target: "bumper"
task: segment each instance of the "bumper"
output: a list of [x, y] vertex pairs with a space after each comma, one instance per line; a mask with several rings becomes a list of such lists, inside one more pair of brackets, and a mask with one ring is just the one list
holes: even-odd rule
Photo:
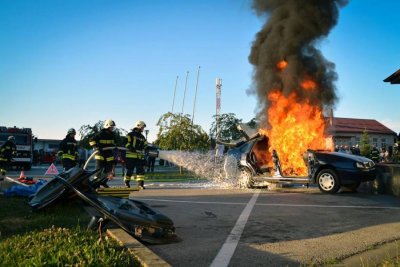
[[339, 174], [340, 180], [342, 185], [347, 185], [362, 182], [372, 181], [372, 180], [376, 179], [376, 173], [377, 173], [375, 168], [371, 169], [363, 170], [354, 169], [348, 170], [337, 170], [338, 174]]

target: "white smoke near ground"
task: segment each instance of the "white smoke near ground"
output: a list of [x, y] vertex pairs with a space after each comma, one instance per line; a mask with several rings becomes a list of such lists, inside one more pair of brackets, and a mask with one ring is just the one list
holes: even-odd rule
[[199, 177], [206, 179], [212, 184], [219, 187], [234, 188], [238, 186], [238, 168], [236, 159], [224, 156], [219, 157], [215, 157], [213, 153], [194, 152], [182, 151], [159, 151], [159, 158], [165, 160], [183, 168], [195, 174]]

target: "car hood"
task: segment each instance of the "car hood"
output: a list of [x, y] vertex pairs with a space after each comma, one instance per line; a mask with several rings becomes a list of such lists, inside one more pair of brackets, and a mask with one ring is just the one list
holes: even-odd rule
[[319, 155], [329, 157], [333, 157], [344, 158], [360, 162], [373, 161], [363, 156], [339, 152], [321, 151], [314, 151], [314, 154], [318, 157]]

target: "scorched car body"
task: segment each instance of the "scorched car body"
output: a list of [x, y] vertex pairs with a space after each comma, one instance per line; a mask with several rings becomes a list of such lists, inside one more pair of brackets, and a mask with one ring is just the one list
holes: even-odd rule
[[236, 143], [224, 144], [229, 146], [226, 159], [226, 165], [230, 161], [234, 160], [239, 167], [239, 173], [238, 178], [241, 185], [250, 188], [254, 186], [256, 182], [262, 181], [272, 183], [287, 183], [310, 184], [317, 184], [320, 190], [325, 193], [335, 193], [343, 186], [354, 190], [363, 182], [374, 180], [376, 175], [376, 167], [373, 161], [365, 157], [353, 155], [345, 153], [314, 150], [307, 150], [305, 160], [308, 170], [308, 176], [283, 176], [281, 169], [281, 164], [277, 154], [274, 150], [272, 154], [273, 167], [265, 168], [261, 166], [260, 161], [256, 156], [254, 149], [257, 144], [264, 145], [268, 143], [268, 137], [256, 133], [251, 139], [247, 137], [247, 141], [241, 141]]

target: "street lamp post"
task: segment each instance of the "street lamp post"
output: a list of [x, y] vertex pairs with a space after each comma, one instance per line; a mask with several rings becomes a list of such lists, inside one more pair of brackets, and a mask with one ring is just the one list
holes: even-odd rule
[[147, 128], [144, 132], [145, 132], [146, 140], [147, 140], [148, 135], [149, 131]]

